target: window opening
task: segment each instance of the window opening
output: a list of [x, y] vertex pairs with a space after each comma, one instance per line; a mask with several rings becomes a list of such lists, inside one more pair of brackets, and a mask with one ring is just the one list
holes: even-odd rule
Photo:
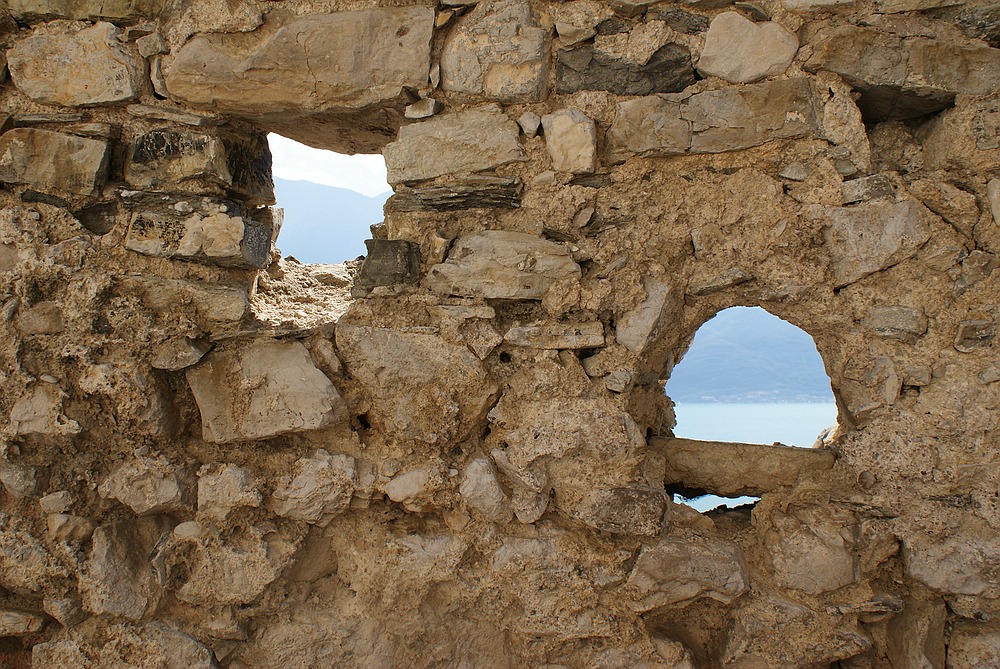
[[277, 206], [284, 210], [283, 225], [275, 243], [285, 257], [291, 256], [303, 263], [337, 264], [366, 254], [365, 240], [371, 238], [370, 226], [383, 221], [383, 205], [392, 192], [386, 180], [385, 162], [380, 154], [364, 154], [348, 155], [312, 148], [271, 132], [268, 137], [271, 154]]
[[[671, 373], [664, 392], [674, 401], [677, 421], [674, 433], [679, 438], [713, 441], [787, 445], [809, 448], [836, 423], [837, 410], [828, 377], [814, 342], [806, 332], [758, 307], [734, 307], [720, 312], [699, 329], [687, 353]], [[725, 498], [707, 495], [690, 499], [675, 494], [675, 500], [705, 512], [720, 505], [734, 507], [755, 502], [757, 497]]]

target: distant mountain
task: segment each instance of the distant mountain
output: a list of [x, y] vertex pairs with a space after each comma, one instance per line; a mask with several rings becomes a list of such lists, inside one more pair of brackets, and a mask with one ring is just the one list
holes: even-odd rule
[[812, 338], [800, 329], [758, 308], [735, 307], [724, 311], [703, 325], [697, 333], [689, 351], [674, 369], [666, 386], [666, 392], [675, 402], [751, 402], [774, 403], [799, 402], [833, 402], [830, 382]]
[[383, 220], [383, 205], [391, 192], [375, 197], [369, 197], [350, 190], [303, 181], [292, 181], [275, 178], [276, 205], [284, 209], [284, 223], [276, 244], [284, 256], [291, 255], [306, 263], [337, 263], [366, 254], [365, 239], [371, 238], [369, 226]]

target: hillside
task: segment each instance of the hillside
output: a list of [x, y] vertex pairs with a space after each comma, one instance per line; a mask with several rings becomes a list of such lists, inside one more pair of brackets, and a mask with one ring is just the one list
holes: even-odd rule
[[284, 209], [284, 223], [276, 244], [284, 256], [292, 255], [304, 263], [337, 263], [366, 254], [364, 240], [371, 237], [369, 226], [383, 219], [382, 207], [390, 192], [376, 197], [369, 197], [350, 190], [303, 181], [292, 181], [275, 178], [276, 205]]

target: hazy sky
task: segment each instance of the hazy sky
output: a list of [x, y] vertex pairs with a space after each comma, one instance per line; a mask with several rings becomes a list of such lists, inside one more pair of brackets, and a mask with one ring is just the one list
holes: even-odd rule
[[312, 148], [272, 133], [267, 135], [273, 160], [272, 167], [274, 176], [286, 180], [309, 181], [325, 185], [349, 189], [371, 197], [390, 191], [386, 178], [386, 170], [382, 155], [360, 155], [349, 156]]

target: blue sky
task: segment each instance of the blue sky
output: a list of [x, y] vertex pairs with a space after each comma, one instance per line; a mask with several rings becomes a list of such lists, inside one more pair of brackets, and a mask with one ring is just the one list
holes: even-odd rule
[[311, 182], [348, 189], [372, 197], [389, 191], [384, 160], [380, 154], [347, 156], [329, 151], [315, 149], [272, 133], [267, 135], [272, 155], [272, 169], [275, 176], [282, 179]]

